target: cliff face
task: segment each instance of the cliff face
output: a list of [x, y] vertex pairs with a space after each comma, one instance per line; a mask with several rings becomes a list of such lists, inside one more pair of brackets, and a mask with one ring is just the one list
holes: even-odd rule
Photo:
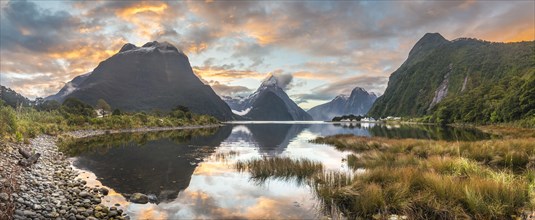
[[[533, 103], [527, 101], [535, 78], [535, 54], [533, 50], [535, 42], [503, 43], [494, 43], [473, 39], [462, 38], [451, 41], [446, 40], [438, 33], [426, 35], [416, 43], [410, 52], [406, 61], [390, 76], [388, 86], [384, 94], [376, 100], [368, 115], [376, 117], [397, 116], [408, 116], [415, 117], [438, 114], [439, 110], [444, 109], [455, 121], [478, 122], [490, 121], [491, 114], [501, 115], [497, 121], [507, 121], [522, 118], [529, 110], [534, 108]], [[524, 109], [514, 115], [504, 113], [510, 105], [525, 106]]]

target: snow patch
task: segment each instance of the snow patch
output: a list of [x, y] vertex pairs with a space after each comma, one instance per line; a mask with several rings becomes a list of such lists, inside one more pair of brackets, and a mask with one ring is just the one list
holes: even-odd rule
[[240, 125], [233, 127], [233, 128], [231, 133], [235, 133], [240, 132], [247, 134], [252, 134], [251, 132], [246, 126], [242, 125]]
[[233, 110], [232, 111], [233, 113], [237, 115], [242, 116], [246, 115], [252, 108], [250, 107], [246, 109], [241, 111]]

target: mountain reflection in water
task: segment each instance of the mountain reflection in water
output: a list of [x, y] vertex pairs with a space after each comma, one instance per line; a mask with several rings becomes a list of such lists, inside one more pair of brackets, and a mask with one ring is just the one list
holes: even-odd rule
[[72, 145], [79, 146], [86, 145], [86, 151], [76, 153], [78, 159], [74, 161], [74, 166], [78, 168], [93, 171], [102, 184], [111, 188], [124, 195], [140, 192], [157, 195], [159, 201], [166, 201], [175, 199], [180, 191], [188, 187], [192, 175], [198, 164], [205, 158], [213, 153], [215, 148], [230, 134], [231, 129], [227, 126], [219, 129], [215, 128], [207, 129], [159, 132], [139, 134], [115, 134], [85, 139]]
[[141, 133], [130, 133], [106, 135], [76, 140], [72, 143], [63, 145], [62, 150], [73, 158], [73, 165], [77, 168], [86, 170], [95, 175], [101, 184], [128, 198], [129, 194], [137, 192], [156, 195], [158, 202], [143, 205], [124, 202], [124, 209], [133, 219], [236, 218], [321, 218], [317, 200], [309, 188], [290, 181], [271, 179], [262, 184], [252, 180], [249, 174], [236, 171], [233, 166], [236, 162], [254, 158], [283, 156], [293, 158], [304, 158], [322, 163], [324, 168], [329, 170], [348, 171], [346, 160], [348, 152], [341, 152], [328, 145], [309, 143], [315, 137], [342, 134], [352, 134], [360, 136], [379, 136], [391, 138], [413, 138], [455, 140], [473, 140], [490, 138], [487, 134], [474, 129], [428, 126], [391, 125], [364, 123], [270, 123], [238, 123], [228, 124], [218, 128]]

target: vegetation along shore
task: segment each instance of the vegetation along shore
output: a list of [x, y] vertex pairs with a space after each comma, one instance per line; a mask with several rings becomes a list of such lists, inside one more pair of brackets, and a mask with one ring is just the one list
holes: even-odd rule
[[[0, 117], [2, 125], [0, 131], [0, 219], [129, 219], [120, 206], [107, 207], [101, 203], [110, 189], [103, 186], [88, 187], [83, 179], [76, 178], [80, 174], [73, 169], [65, 154], [59, 151], [57, 143], [61, 141], [113, 133], [158, 131], [186, 129], [193, 129], [220, 126], [218, 120], [210, 116], [194, 114], [184, 107], [178, 107], [169, 112], [154, 111], [149, 113], [140, 112], [136, 113], [106, 112], [104, 117], [97, 117], [98, 110], [78, 100], [66, 100], [62, 105], [56, 104], [37, 105], [23, 107], [19, 106], [15, 108], [0, 102]], [[36, 163], [25, 167], [19, 164], [25, 159], [19, 151], [28, 152], [38, 157]]]
[[453, 219], [462, 218], [485, 219], [504, 219], [531, 218], [535, 202], [535, 129], [506, 129], [498, 127], [483, 127], [486, 130], [502, 136], [498, 138], [476, 141], [454, 141], [403, 139], [393, 139], [377, 137], [362, 137], [350, 135], [339, 135], [315, 138], [312, 142], [331, 145], [340, 150], [353, 152], [345, 158], [351, 171], [347, 173], [322, 169], [321, 164], [313, 161], [291, 158], [265, 158], [242, 161], [236, 164], [237, 170], [250, 172], [253, 180], [262, 182], [269, 178], [294, 179], [309, 184], [322, 203], [327, 212], [332, 213], [332, 209], [339, 210], [343, 216], [353, 219], [386, 218], [398, 216], [414, 219]]

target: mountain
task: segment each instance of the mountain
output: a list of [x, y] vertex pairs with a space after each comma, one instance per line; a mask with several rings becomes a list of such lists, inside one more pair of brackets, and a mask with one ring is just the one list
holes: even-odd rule
[[237, 99], [227, 98], [225, 101], [231, 106], [234, 113], [241, 116], [245, 119], [251, 120], [272, 121], [289, 121], [308, 120], [312, 120], [312, 117], [291, 100], [280, 86], [275, 76], [271, 76], [265, 80], [255, 92], [246, 98], [242, 99]]
[[11, 89], [4, 86], [0, 86], [0, 100], [4, 102], [5, 104], [15, 108], [22, 105], [23, 106], [29, 106], [31, 102], [30, 100], [18, 93]]
[[358, 87], [352, 90], [350, 96], [344, 95], [339, 95], [329, 102], [316, 106], [307, 111], [313, 118], [315, 120], [330, 120], [334, 117], [337, 116], [353, 114], [354, 115], [365, 115], [373, 104], [377, 97], [374, 93], [369, 93], [362, 88]]
[[90, 72], [85, 74], [77, 76], [74, 79], [67, 83], [65, 85], [57, 94], [52, 95], [45, 98], [47, 100], [64, 100], [66, 96], [73, 92], [76, 89], [80, 86], [82, 82], [84, 82], [87, 77], [92, 73]]
[[46, 98], [62, 102], [69, 97], [74, 97], [94, 106], [98, 99], [103, 99], [113, 107], [125, 111], [149, 111], [154, 109], [169, 110], [179, 105], [185, 106], [196, 113], [212, 115], [222, 120], [232, 119], [233, 115], [226, 103], [214, 92], [210, 86], [203, 84], [193, 72], [187, 56], [172, 45], [166, 42], [159, 42], [153, 41], [139, 47], [132, 44], [125, 44], [118, 53], [102, 62], [90, 73], [76, 77], [55, 95]]
[[455, 122], [471, 122], [480, 123], [513, 121], [527, 117], [535, 117], [535, 41], [510, 43], [497, 43], [467, 38], [462, 38], [451, 41], [447, 40], [438, 33], [427, 33], [412, 48], [406, 61], [390, 76], [385, 94], [378, 98], [368, 114], [375, 117], [396, 116], [404, 116], [417, 117], [428, 115], [432, 122], [448, 123]]

